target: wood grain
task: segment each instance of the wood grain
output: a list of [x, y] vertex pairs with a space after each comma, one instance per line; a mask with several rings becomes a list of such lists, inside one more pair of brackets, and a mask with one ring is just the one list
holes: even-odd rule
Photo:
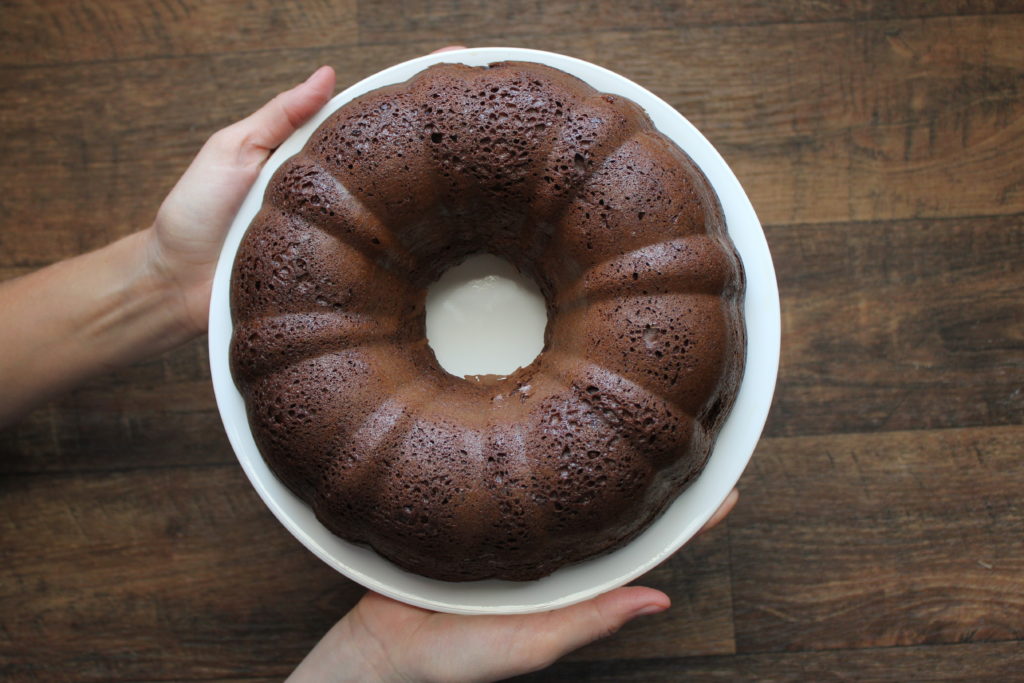
[[[5, 680], [35, 677], [47, 681], [92, 681], [168, 677], [187, 679], [239, 676], [285, 676], [327, 629], [355, 603], [364, 590], [333, 571], [299, 545], [269, 513], [237, 466], [195, 466], [115, 473], [3, 477], [0, 484], [0, 676]], [[576, 654], [577, 659], [674, 656], [733, 652], [727, 535], [722, 527], [701, 538], [644, 578], [643, 584], [667, 590], [676, 604], [669, 613], [627, 627], [615, 638]]]
[[263, 0], [245, 2], [186, 0], [163, 2], [151, 0], [127, 0], [114, 3], [94, 0], [16, 0], [5, 4], [3, 11], [9, 20], [0, 22], [0, 64], [18, 66], [91, 61], [149, 58], [287, 47], [323, 46], [333, 44], [353, 44], [357, 41], [356, 0], [335, 0], [303, 3], [299, 6]]
[[[0, 8], [0, 280], [85, 251], [149, 224], [161, 200], [209, 134], [248, 113], [325, 62], [336, 67], [341, 88], [383, 68], [450, 43], [519, 45], [563, 52], [607, 66], [648, 87], [684, 113], [719, 149], [739, 176], [763, 222], [775, 259], [783, 305], [783, 356], [775, 405], [730, 521], [687, 547], [639, 581], [667, 591], [675, 604], [523, 681], [1016, 681], [1024, 667], [1024, 277], [1024, 3], [976, 0], [719, 2], [523, 0], [213, 2], [136, 0], [12, 0]], [[204, 339], [171, 353], [93, 380], [0, 434], [0, 679], [16, 681], [279, 681], [362, 592], [297, 544], [262, 505], [235, 462], [214, 405]]]
[[731, 518], [733, 587], [738, 652], [870, 648], [979, 641], [1024, 640], [1024, 499], [1024, 426], [1011, 427], [817, 436], [763, 441], [741, 482], [745, 500]]
[[509, 679], [517, 682], [568, 681], [664, 683], [722, 681], [741, 683], [757, 681], [789, 682], [812, 681], [819, 683], [842, 681], [864, 681], [902, 683], [920, 681], [975, 683], [979, 681], [1019, 682], [1024, 660], [1024, 651], [1019, 642], [960, 644], [956, 645], [737, 655], [728, 657], [706, 657], [679, 659], [625, 660], [614, 662], [558, 663], [550, 669], [537, 674]]
[[299, 545], [273, 518], [236, 466], [191, 467], [113, 474], [33, 477], [20, 475], [0, 480], [3, 577], [0, 581], [0, 676], [6, 680], [93, 681], [150, 678], [205, 678], [253, 675], [284, 677], [324, 632], [355, 603], [364, 590], [340, 576]]
[[767, 231], [782, 293], [783, 347], [779, 392], [765, 433], [777, 435], [962, 427], [975, 425], [1020, 424], [1024, 415], [1024, 279], [1015, 274], [1024, 258], [1024, 216], [785, 227]]
[[854, 2], [815, 2], [811, 0], [787, 0], [770, 3], [748, 0], [726, 3], [712, 3], [695, 0], [634, 0], [622, 3], [514, 0], [491, 2], [484, 0], [461, 0], [445, 3], [398, 2], [388, 3], [360, 0], [358, 10], [361, 43], [371, 43], [413, 39], [429, 40], [439, 35], [449, 35], [453, 41], [471, 45], [508, 44], [510, 38], [533, 38], [540, 26], [551, 36], [607, 30], [626, 31], [648, 31], [668, 28], [683, 29], [691, 27], [810, 23], [921, 18], [939, 16], [1022, 12], [1024, 4], [1017, 2], [934, 2], [918, 1], [895, 3], [861, 0]]
[[236, 462], [216, 408], [210, 377], [206, 341], [204, 337], [164, 356], [95, 379], [27, 417], [19, 423], [0, 433], [0, 473], [28, 473], [50, 471], [94, 471]]
[[[744, 183], [764, 223], [787, 224], [1024, 213], [1024, 135], [1022, 87], [1024, 15], [929, 19], [911, 22], [848, 22], [823, 25], [783, 24], [648, 31], [641, 42], [628, 32], [609, 31], [573, 36], [538, 36], [537, 45], [601, 62], [652, 88], [694, 121], [722, 151]], [[402, 46], [337, 47], [241, 55], [235, 54], [4, 70], [0, 83], [0, 153], [9, 163], [0, 168], [0, 214], [22, 230], [0, 232], [0, 266], [35, 266], [98, 246], [118, 235], [149, 224], [160, 201], [207, 135], [245, 114], [322, 63], [334, 64], [344, 85], [383, 67], [437, 47], [437, 41]], [[758, 60], [747, 59], [752, 45], [758, 45]], [[33, 144], [45, 132], [49, 145]]]
[[603, 30], [631, 31], [702, 26], [878, 20], [1021, 12], [1024, 3], [987, 0], [953, 0], [892, 3], [873, 0], [826, 3], [802, 0], [768, 3], [753, 0], [731, 3], [711, 3], [695, 1], [635, 0], [627, 3], [515, 0], [499, 2], [467, 0], [439, 3], [342, 0], [285, 6], [265, 0], [240, 4], [221, 0], [215, 2], [131, 0], [108, 4], [92, 0], [21, 0], [4, 3], [5, 21], [0, 22], [0, 65], [20, 66], [152, 58], [228, 52], [320, 48], [340, 45], [399, 44], [411, 41], [446, 41], [472, 45], [501, 44], [534, 37], [540, 27], [549, 35], [583, 34]]

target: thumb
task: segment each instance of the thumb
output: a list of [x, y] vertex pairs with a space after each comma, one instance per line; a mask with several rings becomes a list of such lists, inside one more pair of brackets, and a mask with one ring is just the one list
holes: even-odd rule
[[643, 587], [623, 587], [579, 604], [537, 616], [546, 621], [538, 625], [544, 634], [543, 659], [549, 664], [568, 653], [598, 639], [609, 636], [635, 617], [663, 612], [671, 603], [669, 597], [660, 591]]
[[276, 96], [254, 113], [221, 131], [229, 148], [237, 149], [239, 166], [261, 165], [273, 150], [286, 140], [294, 131], [316, 113], [326, 103], [334, 89], [335, 74], [331, 66], [322, 66], [300, 84]]
[[160, 213], [165, 224], [212, 226], [218, 228], [200, 235], [204, 240], [219, 244], [235, 213], [270, 153], [326, 103], [334, 88], [335, 76], [332, 67], [324, 66], [317, 70], [303, 83], [279, 94], [253, 114], [214, 133], [207, 141], [166, 199]]

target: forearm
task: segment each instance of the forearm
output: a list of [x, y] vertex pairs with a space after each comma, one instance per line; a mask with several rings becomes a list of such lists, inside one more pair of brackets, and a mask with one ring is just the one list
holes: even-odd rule
[[270, 153], [326, 103], [334, 86], [334, 71], [324, 66], [302, 84], [277, 96], [259, 111], [211, 136], [162, 205], [153, 226], [94, 252], [65, 261], [19, 279], [0, 284], [0, 429], [37, 404], [93, 375], [171, 349], [206, 329], [211, 283], [222, 241], [240, 204]]
[[180, 292], [153, 270], [147, 250], [152, 249], [149, 230], [130, 235], [96, 251], [61, 262], [0, 285], [0, 428], [6, 425], [36, 405], [94, 375], [170, 349], [195, 335], [197, 331], [184, 322]]

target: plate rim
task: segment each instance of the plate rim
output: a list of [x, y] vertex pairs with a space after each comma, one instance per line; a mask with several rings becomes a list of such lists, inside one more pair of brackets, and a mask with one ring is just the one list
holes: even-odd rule
[[[437, 611], [467, 614], [513, 614], [543, 611], [575, 604], [625, 584], [654, 568], [691, 539], [733, 488], [751, 458], [767, 418], [777, 380], [781, 338], [781, 315], [775, 270], [761, 223], [734, 173], [716, 149], [681, 113], [639, 84], [605, 68], [577, 58], [546, 51], [509, 47], [480, 47], [424, 55], [384, 69], [341, 91], [271, 155], [245, 198], [227, 234], [217, 264], [211, 294], [208, 343], [211, 374], [218, 410], [232, 448], [252, 486], [280, 523], [308, 549], [334, 569], [367, 588], [409, 604]], [[370, 550], [335, 538], [350, 556], [346, 562], [317, 537], [325, 530], [305, 504], [277, 482], [278, 491], [266, 478], [269, 471], [256, 449], [243, 405], [241, 425], [236, 411], [241, 398], [231, 375], [228, 354], [232, 326], [229, 301], [231, 269], [241, 238], [262, 202], [265, 189], [273, 173], [302, 147], [323, 120], [343, 105], [368, 91], [402, 81], [436, 63], [463, 63], [477, 66], [500, 61], [536, 62], [565, 71], [603, 91], [620, 93], [643, 107], [658, 129], [683, 149], [699, 165], [720, 197], [729, 196], [729, 206], [722, 200], [729, 231], [747, 273], [744, 314], [747, 325], [747, 360], [735, 403], [712, 450], [703, 473], [641, 535], [618, 550], [565, 568], [537, 581], [521, 582], [490, 580], [478, 582], [443, 582], [405, 572]], [[650, 533], [707, 474], [738, 408], [744, 411], [739, 450], [717, 474], [713, 498], [718, 499], [687, 519], [662, 548], [628, 570], [578, 588], [571, 588], [583, 568], [629, 549]], [[352, 565], [352, 557], [360, 557], [369, 552], [402, 576], [398, 582], [419, 586], [418, 591], [397, 585], [392, 571], [392, 581], [383, 581]], [[567, 571], [574, 572], [565, 589], [531, 596], [531, 588]], [[742, 251], [732, 228], [740, 224], [729, 216], [741, 217], [744, 233]], [[757, 334], [751, 339], [751, 315], [757, 316]], [[307, 515], [293, 509], [296, 501], [307, 508]], [[665, 130], [657, 121], [672, 121], [673, 129]], [[751, 381], [759, 383], [755, 395], [751, 395]], [[433, 585], [444, 584], [448, 591]]]

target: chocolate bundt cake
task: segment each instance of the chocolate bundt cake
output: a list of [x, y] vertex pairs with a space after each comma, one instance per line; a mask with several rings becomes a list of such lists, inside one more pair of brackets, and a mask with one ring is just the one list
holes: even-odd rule
[[[741, 303], [744, 278], [717, 199], [699, 168], [628, 99], [598, 92], [566, 73], [537, 64], [508, 62], [482, 67], [435, 64], [406, 82], [370, 92], [342, 106], [316, 130], [302, 151], [279, 167], [237, 253], [232, 279], [232, 368], [259, 450], [274, 473], [339, 537], [365, 545], [409, 571], [444, 580], [531, 579], [623, 545], [648, 526], [702, 469], [741, 379], [745, 345]], [[499, 255], [536, 280], [549, 306], [544, 349], [532, 364], [492, 383], [469, 382], [441, 369], [425, 339], [425, 289], [449, 267], [480, 251]]]

